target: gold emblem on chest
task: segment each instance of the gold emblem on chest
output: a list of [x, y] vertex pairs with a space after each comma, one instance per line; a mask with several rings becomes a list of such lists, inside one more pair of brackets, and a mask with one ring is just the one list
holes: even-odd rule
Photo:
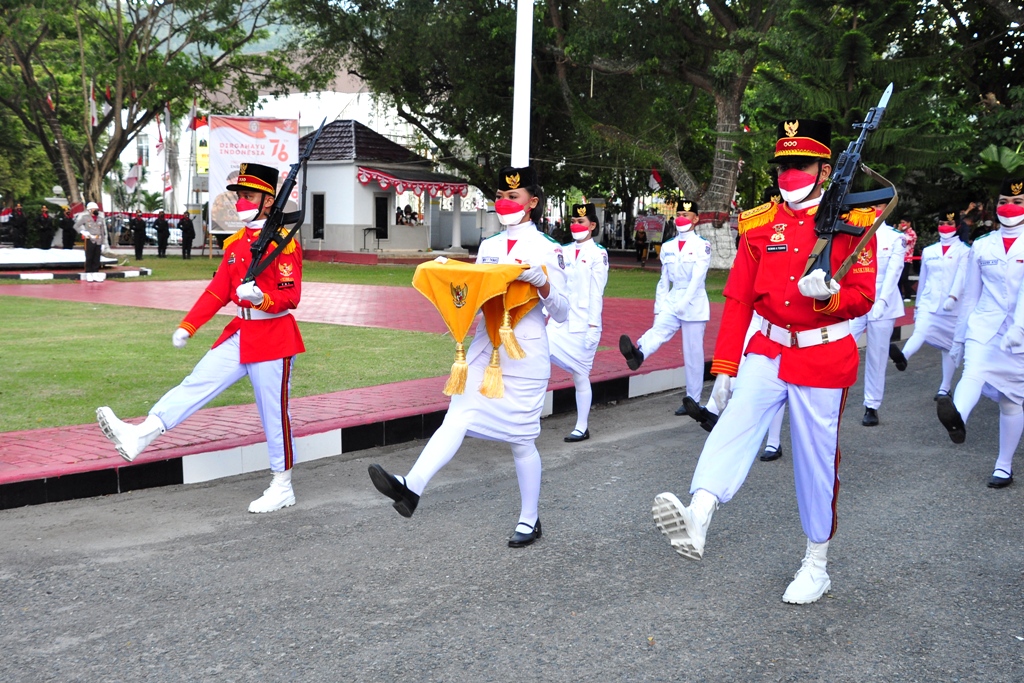
[[785, 241], [785, 235], [784, 233], [786, 226], [785, 224], [777, 224], [773, 226], [774, 234], [770, 236], [770, 241], [774, 243], [779, 243]]

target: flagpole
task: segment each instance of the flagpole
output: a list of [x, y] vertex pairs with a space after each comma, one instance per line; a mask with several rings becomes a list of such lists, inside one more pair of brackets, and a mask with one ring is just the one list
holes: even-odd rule
[[513, 109], [512, 132], [511, 166], [518, 168], [528, 166], [530, 162], [530, 118], [533, 32], [533, 0], [518, 0], [517, 5], [516, 38], [514, 72]]

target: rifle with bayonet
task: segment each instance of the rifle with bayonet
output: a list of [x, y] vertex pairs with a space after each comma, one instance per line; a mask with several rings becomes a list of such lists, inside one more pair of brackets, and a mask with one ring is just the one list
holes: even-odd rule
[[[867, 140], [868, 134], [878, 128], [893, 91], [891, 82], [882, 95], [877, 106], [870, 109], [864, 121], [853, 126], [861, 131], [858, 136], [839, 157], [815, 217], [815, 229], [818, 239], [808, 258], [805, 275], [817, 269], [824, 271], [826, 283], [831, 279], [840, 280], [848, 271], [880, 226], [896, 207], [898, 195], [893, 184], [861, 162], [862, 152]], [[842, 263], [833, 275], [831, 268], [831, 250], [833, 237], [837, 234], [848, 234], [861, 237], [856, 248]], [[857, 227], [849, 224], [843, 219], [852, 209], [870, 207], [886, 201], [886, 207], [869, 228]], [[858, 170], [886, 186], [880, 189], [854, 193], [850, 191]]]
[[[289, 173], [277, 194], [263, 228], [258, 238], [251, 246], [252, 260], [242, 283], [254, 281], [259, 274], [268, 267], [296, 236], [304, 220], [306, 205], [306, 165], [321, 134], [326, 122], [326, 117], [295, 163], [291, 164]], [[301, 208], [293, 212], [285, 212], [285, 207], [297, 181], [297, 176], [300, 168], [302, 172], [302, 201]], [[292, 224], [291, 230], [281, 235], [280, 227]]]

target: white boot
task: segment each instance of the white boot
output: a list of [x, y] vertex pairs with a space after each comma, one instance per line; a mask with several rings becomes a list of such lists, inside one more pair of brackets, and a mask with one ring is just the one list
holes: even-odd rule
[[826, 570], [828, 542], [816, 543], [808, 540], [806, 552], [800, 567], [793, 580], [789, 585], [783, 597], [784, 602], [794, 604], [807, 604], [815, 602], [831, 588], [831, 582]]
[[251, 503], [248, 509], [249, 513], [264, 513], [271, 512], [294, 505], [296, 501], [291, 483], [291, 469], [286, 471], [273, 473], [273, 479], [270, 486], [265, 491], [261, 497]]
[[673, 493], [663, 493], [656, 496], [652, 510], [655, 523], [659, 530], [665, 535], [676, 552], [682, 556], [699, 561], [703, 555], [707, 531], [713, 514], [718, 506], [718, 498], [704, 489], [698, 489], [692, 497], [689, 507], [684, 507]]
[[149, 415], [144, 422], [138, 425], [129, 424], [118, 419], [110, 408], [105, 406], [97, 409], [97, 420], [104, 435], [113, 442], [118, 452], [126, 461], [131, 462], [154, 440], [167, 430], [161, 421], [156, 415]]
[[106, 277], [106, 273], [101, 271], [94, 274], [94, 281], [97, 282], [101, 282], [105, 281]]

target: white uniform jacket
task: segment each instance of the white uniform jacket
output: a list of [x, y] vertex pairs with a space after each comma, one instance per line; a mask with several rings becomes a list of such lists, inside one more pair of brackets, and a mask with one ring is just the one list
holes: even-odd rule
[[[962, 278], [956, 278], [961, 263], [970, 251], [969, 247], [957, 239], [950, 244], [944, 255], [941, 243], [936, 243], [927, 247], [922, 250], [920, 272], [915, 307], [915, 320], [920, 312], [944, 316], [957, 316], [959, 312], [959, 300], [962, 294]], [[958, 300], [953, 310], [948, 312], [943, 309], [943, 305], [951, 294]], [[954, 289], [956, 283], [958, 288]]]
[[[546, 267], [550, 289], [548, 298], [542, 300], [515, 326], [514, 333], [526, 356], [523, 360], [513, 360], [508, 357], [504, 345], [499, 350], [501, 367], [503, 376], [542, 379], [550, 378], [550, 361], [548, 341], [545, 326], [544, 308], [553, 321], [563, 322], [567, 319], [569, 307], [566, 291], [567, 284], [563, 251], [558, 242], [537, 229], [533, 223], [529, 222], [511, 227], [481, 242], [476, 262], [480, 264], [505, 264], [520, 263]], [[486, 353], [488, 359], [493, 348], [481, 315], [474, 337], [467, 354], [467, 362], [472, 366], [475, 359]], [[509, 250], [510, 237], [515, 242]]]
[[[1024, 275], [1024, 236], [1016, 238], [1009, 251], [1005, 251], [1002, 236], [999, 231], [994, 231], [975, 240], [968, 255], [963, 281], [964, 289], [954, 340], [958, 342], [970, 340], [986, 345], [998, 334], [1003, 334], [1012, 321]], [[1020, 353], [1023, 349], [1013, 349], [1013, 353]]]
[[553, 320], [551, 324], [559, 327], [566, 324], [570, 333], [585, 333], [590, 326], [602, 329], [603, 294], [608, 278], [608, 252], [591, 238], [581, 244], [571, 243], [562, 247], [566, 265], [567, 283], [567, 296], [569, 304], [568, 320], [563, 324]]
[[[876, 258], [877, 264], [875, 304], [866, 316], [869, 321], [898, 318], [904, 314], [903, 298], [898, 289], [899, 282], [903, 267], [907, 247], [905, 238], [902, 233], [883, 223], [875, 233], [877, 248]], [[884, 306], [877, 304], [884, 299]]]
[[683, 321], [694, 322], [710, 320], [710, 304], [705, 288], [705, 279], [711, 260], [711, 246], [709, 242], [693, 232], [689, 231], [661, 245], [660, 258], [662, 265], [661, 277], [656, 289], [655, 314], [662, 312], [670, 312]]

